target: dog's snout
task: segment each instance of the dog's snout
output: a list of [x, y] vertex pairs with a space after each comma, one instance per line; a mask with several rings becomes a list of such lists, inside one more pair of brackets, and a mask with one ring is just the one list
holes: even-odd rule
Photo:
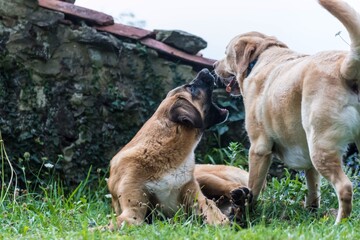
[[201, 70], [200, 73], [201, 74], [210, 74], [210, 71], [206, 68], [205, 68]]
[[199, 72], [199, 76], [197, 77], [201, 78], [205, 78], [212, 77], [212, 76], [211, 72], [207, 69], [205, 69], [207, 68], [203, 69]]
[[202, 81], [206, 84], [209, 85], [213, 85], [215, 80], [214, 76], [211, 73], [208, 69], [204, 68], [205, 69], [202, 69], [199, 73], [197, 77], [197, 79]]

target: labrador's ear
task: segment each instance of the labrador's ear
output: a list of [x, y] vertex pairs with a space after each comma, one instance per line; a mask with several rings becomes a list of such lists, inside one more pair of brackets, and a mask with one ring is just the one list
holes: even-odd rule
[[236, 45], [234, 50], [235, 52], [237, 69], [238, 73], [242, 74], [246, 71], [255, 52], [257, 47], [256, 44], [250, 43], [243, 41], [241, 41], [237, 44]]
[[180, 124], [188, 126], [188, 127], [199, 128], [199, 129], [204, 128], [204, 123], [202, 119], [201, 115], [197, 109], [187, 100], [183, 99], [178, 99], [171, 107], [169, 113], [169, 117], [171, 121], [176, 122]]
[[253, 60], [257, 59], [260, 55], [262, 53], [270, 47], [275, 46], [283, 48], [289, 48], [285, 44], [279, 41], [275, 37], [267, 36], [256, 36], [252, 37], [245, 37], [235, 44], [234, 49], [235, 52], [237, 69], [238, 73], [242, 74], [248, 69], [249, 65]]

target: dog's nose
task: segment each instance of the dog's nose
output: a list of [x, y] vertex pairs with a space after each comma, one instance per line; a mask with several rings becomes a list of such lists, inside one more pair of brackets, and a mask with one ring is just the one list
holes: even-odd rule
[[209, 85], [214, 84], [215, 79], [214, 77], [208, 69], [205, 68], [201, 70], [198, 75], [197, 78], [198, 79]]
[[210, 74], [210, 71], [206, 68], [205, 68], [201, 70], [200, 73], [205, 74]]

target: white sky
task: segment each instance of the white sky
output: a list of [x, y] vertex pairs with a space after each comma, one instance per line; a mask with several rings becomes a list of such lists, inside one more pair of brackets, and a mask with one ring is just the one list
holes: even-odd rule
[[[311, 54], [323, 50], [348, 49], [348, 45], [339, 37], [335, 37], [336, 32], [342, 31], [341, 36], [348, 41], [348, 34], [340, 22], [318, 4], [316, 0], [223, 0], [219, 1], [201, 0], [183, 0], [179, 1], [153, 0], [76, 0], [76, 5], [82, 6], [112, 15], [116, 19], [122, 13], [133, 13], [136, 21], [142, 20], [146, 23], [143, 28], [148, 30], [161, 29], [179, 29], [199, 36], [208, 42], [208, 47], [202, 51], [204, 57], [219, 59], [223, 57], [226, 45], [236, 35], [251, 31], [258, 31], [270, 35], [275, 36], [286, 44], [292, 49], [299, 52]], [[359, 12], [360, 12], [360, 0], [345, 0]]]

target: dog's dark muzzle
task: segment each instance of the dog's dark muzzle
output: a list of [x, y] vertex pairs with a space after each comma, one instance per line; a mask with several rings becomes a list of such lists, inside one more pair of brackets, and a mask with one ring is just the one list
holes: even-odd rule
[[200, 71], [195, 78], [190, 84], [193, 84], [200, 87], [211, 88], [209, 89], [213, 90], [215, 83], [214, 85], [215, 79], [214, 77], [209, 70], [205, 68]]
[[205, 124], [205, 128], [208, 128], [215, 125], [223, 122], [227, 120], [228, 114], [228, 110], [220, 108], [214, 103], [212, 101], [212, 94], [215, 84], [215, 78], [208, 69], [202, 69], [198, 74], [194, 80], [190, 83], [194, 85], [205, 90], [207, 94], [207, 97], [206, 104], [208, 104], [208, 111], [206, 111], [206, 115], [204, 120]]

